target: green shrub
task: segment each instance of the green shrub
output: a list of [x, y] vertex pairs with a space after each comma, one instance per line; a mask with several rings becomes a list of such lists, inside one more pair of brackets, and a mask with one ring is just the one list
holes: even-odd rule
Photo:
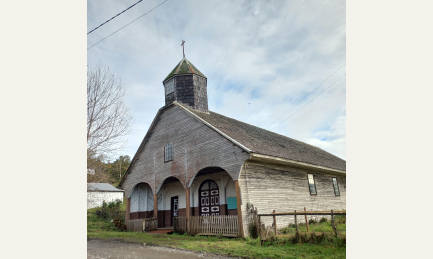
[[328, 218], [323, 217], [322, 217], [319, 222], [322, 223], [329, 221], [326, 219]]
[[314, 219], [311, 219], [307, 222], [310, 224], [315, 224], [318, 222]]
[[249, 230], [250, 234], [254, 239], [258, 237], [258, 233], [256, 225], [255, 225], [253, 221], [249, 226]]

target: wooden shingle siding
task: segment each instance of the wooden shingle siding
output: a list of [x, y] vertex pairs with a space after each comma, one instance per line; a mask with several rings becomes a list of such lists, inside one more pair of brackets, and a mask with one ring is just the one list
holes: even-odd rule
[[[199, 170], [208, 167], [222, 167], [234, 180], [238, 179], [240, 170], [244, 161], [249, 158], [248, 154], [221, 135], [207, 126], [202, 122], [190, 115], [184, 110], [178, 106], [174, 105], [163, 110], [140, 154], [138, 154], [138, 158], [132, 165], [130, 169], [130, 173], [126, 176], [122, 185], [128, 198], [133, 187], [140, 182], [148, 183], [154, 192], [155, 192], [166, 178], [173, 176], [180, 180], [185, 189]], [[164, 146], [167, 141], [173, 142], [173, 161], [164, 162]], [[184, 165], [186, 160], [188, 165]]]
[[[247, 208], [247, 203], [250, 202], [257, 208], [259, 213], [272, 213], [273, 209], [279, 212], [293, 212], [294, 210], [301, 211], [306, 207], [307, 211], [334, 210], [346, 210], [346, 181], [345, 177], [337, 176], [340, 192], [340, 196], [335, 196], [332, 181], [334, 176], [307, 170], [269, 164], [265, 164], [255, 163], [247, 161], [242, 169], [239, 183], [241, 191], [243, 224], [245, 235], [249, 235], [248, 231], [248, 227], [251, 222], [251, 216]], [[279, 216], [277, 219], [277, 228], [285, 227], [294, 222], [294, 217], [290, 216]], [[307, 173], [313, 173], [316, 185], [317, 195], [310, 195], [307, 177]], [[271, 226], [273, 222], [272, 217], [262, 217], [261, 222], [267, 226]], [[306, 216], [309, 218], [321, 218], [316, 216]], [[303, 223], [306, 221], [302, 218], [298, 222]]]

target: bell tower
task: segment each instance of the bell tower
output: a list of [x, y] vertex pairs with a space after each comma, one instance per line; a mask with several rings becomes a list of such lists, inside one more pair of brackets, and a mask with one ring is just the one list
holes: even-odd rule
[[164, 80], [163, 83], [165, 90], [165, 106], [175, 101], [186, 105], [194, 109], [207, 113], [208, 111], [207, 86], [207, 78], [185, 57], [184, 57]]

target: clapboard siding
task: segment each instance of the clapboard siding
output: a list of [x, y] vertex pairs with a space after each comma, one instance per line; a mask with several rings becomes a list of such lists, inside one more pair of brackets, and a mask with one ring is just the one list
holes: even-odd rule
[[[165, 179], [171, 176], [178, 178], [185, 189], [200, 169], [208, 167], [221, 167], [230, 175], [232, 179], [238, 179], [240, 170], [243, 162], [250, 157], [246, 152], [218, 133], [210, 128], [202, 122], [190, 115], [182, 108], [175, 105], [165, 108], [157, 119], [156, 124], [151, 131], [147, 141], [141, 151], [138, 155], [138, 159], [131, 165], [130, 172], [126, 177], [122, 185], [128, 198], [133, 188], [137, 183], [144, 182], [149, 184], [154, 193]], [[173, 142], [174, 160], [169, 162], [164, 162], [164, 147], [167, 141]]]
[[[245, 235], [249, 235], [248, 230], [248, 226], [251, 221], [251, 216], [247, 208], [247, 203], [250, 202], [257, 208], [259, 213], [271, 213], [274, 209], [278, 212], [294, 211], [295, 210], [300, 211], [305, 208], [310, 211], [329, 210], [341, 210], [346, 209], [346, 181], [345, 177], [337, 176], [340, 192], [340, 196], [335, 196], [332, 181], [334, 176], [307, 170], [269, 164], [263, 164], [247, 161], [243, 167], [239, 181], [241, 191], [243, 224]], [[290, 223], [294, 222], [294, 216], [279, 216], [277, 219], [277, 227], [281, 228], [286, 226]], [[307, 177], [308, 172], [314, 175], [316, 185], [317, 195], [310, 195]], [[271, 225], [273, 221], [272, 217], [262, 217], [262, 224]], [[302, 217], [299, 222], [305, 222], [304, 216]], [[307, 216], [309, 219], [317, 216]]]

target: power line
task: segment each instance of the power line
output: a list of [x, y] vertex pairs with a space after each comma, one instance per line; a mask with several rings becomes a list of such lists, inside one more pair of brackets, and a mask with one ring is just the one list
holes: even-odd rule
[[135, 19], [129, 23], [112, 33], [106, 37], [102, 39], [88, 48], [86, 49], [89, 49], [98, 44], [107, 38], [111, 36], [122, 29], [134, 22], [140, 18], [146, 15], [161, 5], [167, 1], [169, 0], [166, 0], [164, 1], [155, 7], [151, 9], [151, 10]]
[[94, 31], [100, 27], [107, 23], [116, 17], [123, 13], [137, 4], [143, 1], [141, 0], [140, 0], [123, 11], [119, 13], [102, 24], [92, 30], [87, 33], [87, 35]]
[[310, 103], [319, 96], [332, 86], [335, 84], [347, 74], [344, 74], [343, 76], [338, 79], [332, 84], [329, 86], [316, 96], [303, 106], [299, 109], [293, 113], [288, 117], [284, 120], [282, 121], [274, 127], [272, 129], [276, 128], [278, 126], [285, 121], [291, 117], [296, 113], [302, 109], [303, 108]]
[[274, 123], [286, 114], [298, 104], [307, 97], [319, 87], [331, 77], [343, 67], [346, 63], [345, 63], [342, 65], [333, 73], [321, 83], [311, 91], [310, 92], [310, 93], [300, 100], [288, 110], [285, 112], [279, 117], [266, 127], [267, 128], [268, 128]]

